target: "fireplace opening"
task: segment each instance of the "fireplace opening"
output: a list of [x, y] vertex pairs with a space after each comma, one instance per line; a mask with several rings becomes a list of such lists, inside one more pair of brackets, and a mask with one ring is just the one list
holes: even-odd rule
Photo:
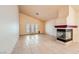
[[65, 42], [71, 41], [73, 38], [72, 34], [73, 36], [73, 30], [71, 29], [57, 29], [57, 40], [59, 40]]

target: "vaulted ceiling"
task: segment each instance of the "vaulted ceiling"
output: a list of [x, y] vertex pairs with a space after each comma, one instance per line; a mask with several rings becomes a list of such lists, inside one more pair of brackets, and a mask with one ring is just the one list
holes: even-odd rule
[[68, 6], [60, 5], [21, 5], [19, 6], [20, 12], [25, 14], [39, 19], [44, 20], [56, 19], [58, 17], [63, 17], [68, 15]]
[[75, 11], [78, 12], [79, 12], [79, 5], [71, 5], [72, 9], [73, 7]]

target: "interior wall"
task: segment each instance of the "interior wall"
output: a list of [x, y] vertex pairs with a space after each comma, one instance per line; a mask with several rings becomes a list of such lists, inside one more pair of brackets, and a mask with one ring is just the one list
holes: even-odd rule
[[47, 21], [45, 24], [45, 30], [46, 34], [53, 36], [57, 37], [56, 36], [56, 28], [54, 27], [56, 22], [56, 20], [49, 20], [51, 21]]
[[[74, 20], [76, 25], [78, 25], [79, 26], [79, 12], [76, 12], [75, 20]], [[77, 28], [79, 29], [79, 27]]]
[[73, 37], [74, 41], [73, 39], [74, 42], [79, 42], [79, 16], [79, 12], [76, 12], [74, 22], [76, 23], [74, 24], [78, 26], [77, 28], [74, 28], [73, 33], [74, 34]]
[[66, 17], [64, 18], [57, 18], [56, 21], [55, 25], [66, 25], [67, 23]]
[[66, 18], [63, 18], [59, 19], [61, 18], [57, 19], [59, 18], [55, 19], [54, 21], [54, 19], [47, 21], [46, 20], [45, 26], [45, 30], [46, 34], [51, 35], [56, 37], [57, 32], [56, 31], [57, 29], [53, 26], [58, 25], [62, 25], [67, 23], [67, 22]]
[[67, 21], [67, 25], [75, 25], [75, 16], [76, 14], [74, 9], [70, 6], [69, 7], [69, 14], [66, 19]]
[[58, 16], [56, 20], [56, 25], [66, 25], [67, 24], [67, 20], [66, 19], [69, 14], [69, 7], [68, 6], [64, 6], [61, 8], [59, 8], [58, 12]]
[[56, 28], [53, 26], [58, 25], [63, 25], [67, 24], [67, 22], [66, 17], [67, 17], [69, 12], [68, 11], [68, 6], [63, 6], [63, 8], [59, 9], [58, 12], [58, 17], [57, 15], [56, 19], [53, 19], [46, 21], [45, 26], [45, 30], [46, 34], [54, 36], [56, 36]]
[[39, 28], [40, 33], [44, 33], [45, 31], [45, 25], [44, 27], [45, 23], [44, 22], [38, 19], [34, 18], [30, 16], [28, 16], [22, 13], [20, 13], [20, 35], [22, 35], [27, 34], [26, 29], [26, 24], [38, 24], [40, 29]]
[[11, 53], [18, 39], [19, 35], [19, 17], [18, 10], [18, 6], [11, 6], [13, 5], [9, 6], [7, 6], [3, 5], [5, 6], [0, 6], [0, 53]]
[[69, 6], [69, 14], [67, 18], [67, 25], [74, 25], [78, 26], [78, 28], [72, 28], [73, 30], [73, 42], [79, 42], [79, 35], [78, 37], [79, 33], [79, 20], [78, 21], [79, 17], [79, 13], [72, 7], [74, 6]]

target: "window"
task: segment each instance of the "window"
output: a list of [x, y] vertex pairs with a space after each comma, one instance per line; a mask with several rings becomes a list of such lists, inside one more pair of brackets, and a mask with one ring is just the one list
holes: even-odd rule
[[31, 30], [30, 29], [30, 24], [26, 24], [26, 30], [27, 34], [29, 34]]
[[35, 32], [38, 33], [39, 29], [39, 28], [38, 24], [35, 24]]
[[31, 33], [35, 33], [35, 24], [31, 24]]
[[26, 24], [26, 30], [27, 34], [29, 34], [38, 33], [39, 29], [39, 28], [38, 24]]

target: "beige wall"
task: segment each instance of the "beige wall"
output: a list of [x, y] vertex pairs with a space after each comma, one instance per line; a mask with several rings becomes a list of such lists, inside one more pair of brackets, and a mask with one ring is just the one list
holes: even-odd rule
[[30, 16], [28, 16], [22, 13], [20, 13], [20, 35], [28, 34], [26, 32], [25, 26], [27, 26], [25, 25], [29, 23], [30, 24], [39, 24], [39, 29], [40, 27], [39, 31], [40, 29], [40, 33], [44, 33], [44, 28], [45, 30], [44, 26], [44, 22], [39, 20], [39, 19], [34, 18]]
[[16, 43], [19, 38], [18, 39], [19, 35], [19, 20], [18, 7], [16, 6], [0, 6], [0, 53], [11, 53], [14, 48]]
[[56, 28], [54, 27], [56, 23], [56, 20], [52, 20], [52, 19], [48, 21], [45, 23], [45, 30], [46, 34], [53, 36], [57, 37], [56, 36]]
[[58, 16], [54, 19], [53, 19], [46, 21], [45, 26], [45, 30], [46, 34], [54, 36], [56, 36], [56, 28], [53, 26], [58, 25], [63, 25], [67, 24], [67, 20], [66, 19], [68, 15], [69, 11], [68, 13], [68, 6], [65, 7], [64, 5], [63, 8], [59, 9], [58, 12]]
[[[79, 19], [78, 21], [79, 17], [79, 12], [75, 10], [72, 6], [69, 6], [69, 15], [66, 20], [67, 20], [67, 25], [74, 25], [79, 26]], [[73, 30], [73, 42], [79, 42], [79, 28], [72, 28]]]
[[79, 42], [79, 16], [79, 12], [76, 12], [75, 10], [76, 15], [75, 13], [75, 18], [74, 21], [76, 26], [77, 24], [78, 28], [74, 28], [73, 35], [74, 42]]
[[75, 25], [75, 16], [76, 14], [74, 9], [70, 6], [69, 7], [69, 14], [66, 19], [67, 21], [67, 25]]
[[63, 25], [67, 24], [67, 22], [66, 18], [58, 18], [60, 19], [56, 18], [58, 19], [52, 19], [48, 21], [46, 21], [45, 26], [45, 30], [46, 34], [54, 36], [56, 36], [56, 32], [57, 34], [56, 29], [54, 26], [57, 25], [61, 25], [65, 24]]

